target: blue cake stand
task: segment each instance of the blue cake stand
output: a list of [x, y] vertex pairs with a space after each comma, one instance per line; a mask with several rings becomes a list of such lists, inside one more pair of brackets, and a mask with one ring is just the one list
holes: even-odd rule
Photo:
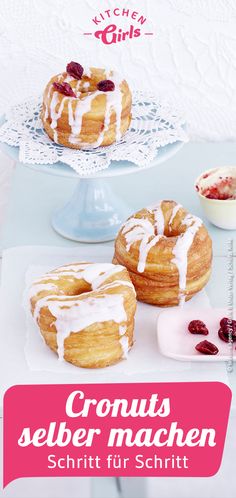
[[[51, 222], [54, 230], [64, 237], [75, 241], [91, 243], [109, 241], [114, 239], [121, 224], [131, 213], [131, 209], [124, 200], [117, 196], [112, 190], [106, 179], [115, 176], [136, 173], [145, 169], [130, 162], [124, 161], [113, 161], [107, 169], [85, 177], [81, 177], [70, 167], [64, 163], [59, 162], [52, 165], [48, 164], [39, 165], [37, 164], [23, 164], [34, 170], [63, 177], [75, 178], [76, 187], [72, 197], [63, 207], [53, 214]], [[183, 142], [176, 142], [160, 148], [156, 157], [147, 167], [150, 168], [162, 163], [174, 155], [183, 146]], [[19, 161], [19, 148], [0, 143], [1, 150], [7, 154], [17, 162]], [[0, 126], [4, 120], [0, 119]]]

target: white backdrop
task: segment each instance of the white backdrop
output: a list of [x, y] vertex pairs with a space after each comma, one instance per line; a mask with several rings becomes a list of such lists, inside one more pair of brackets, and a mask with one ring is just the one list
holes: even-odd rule
[[[85, 61], [87, 57], [93, 65], [110, 65], [121, 69], [131, 84], [140, 88], [153, 89], [161, 95], [176, 100], [183, 108], [190, 126], [191, 139], [212, 140], [236, 139], [236, 0], [74, 0], [0, 0], [0, 63], [1, 67], [0, 88], [0, 112], [3, 112], [6, 106], [32, 94], [40, 93], [51, 75], [62, 70], [69, 60]], [[82, 32], [91, 30], [92, 25], [91, 18], [100, 11], [118, 6], [140, 11], [153, 23], [148, 23], [149, 31], [154, 31], [154, 36], [148, 36], [112, 45], [104, 45], [93, 36], [84, 36]]]

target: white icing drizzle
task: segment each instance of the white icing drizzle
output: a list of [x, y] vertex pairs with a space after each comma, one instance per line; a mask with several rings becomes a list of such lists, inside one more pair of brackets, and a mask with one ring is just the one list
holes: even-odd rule
[[[43, 281], [54, 280], [58, 280], [62, 277], [72, 277], [67, 280], [79, 279], [83, 279], [91, 285], [92, 290], [95, 290], [102, 285], [102, 283], [113, 275], [120, 272], [124, 270], [124, 267], [120, 265], [115, 265], [111, 263], [100, 263], [96, 264], [88, 263], [80, 263], [77, 265], [64, 266], [52, 272], [46, 273], [41, 279], [37, 279], [35, 283], [40, 283]], [[131, 281], [126, 283], [132, 286]], [[113, 285], [116, 282], [112, 282]]]
[[119, 287], [120, 285], [129, 287], [130, 289], [131, 287], [134, 292], [136, 296], [136, 292], [134, 287], [132, 283], [133, 282], [117, 280], [110, 283], [104, 284], [99, 287], [99, 290], [106, 290], [110, 288]]
[[45, 101], [45, 120], [47, 120], [49, 116], [48, 101], [49, 103], [50, 94], [52, 87], [52, 85], [49, 86], [49, 87]]
[[119, 328], [119, 332], [120, 336], [126, 335], [125, 334], [127, 329], [126, 326], [122, 325], [120, 325]]
[[113, 93], [112, 91], [111, 94], [117, 94], [116, 97], [115, 102], [112, 103], [116, 113], [116, 141], [119, 141], [121, 138], [121, 125], [122, 105], [122, 93], [120, 89], [121, 80], [122, 81], [117, 73], [113, 72], [112, 79], [115, 85], [115, 89]]
[[109, 128], [110, 120], [111, 109], [111, 105], [108, 105], [108, 100], [109, 102], [110, 96], [108, 95], [106, 95], [106, 101], [107, 99], [106, 106], [104, 121], [104, 124], [102, 132], [100, 132], [97, 141], [92, 145], [95, 147], [97, 147], [101, 145], [103, 141], [105, 133], [106, 133]]
[[153, 208], [153, 212], [155, 221], [155, 225], [156, 231], [158, 235], [163, 235], [164, 233], [165, 226], [165, 222], [163, 213], [161, 205], [162, 205], [162, 201], [161, 201]]
[[50, 105], [50, 109], [51, 123], [51, 127], [54, 131], [54, 141], [57, 142], [57, 132], [56, 130], [57, 126], [57, 122], [60, 117], [61, 117], [63, 110], [65, 101], [70, 97], [66, 97], [62, 98], [62, 99], [57, 112], [56, 111], [56, 107], [58, 103], [59, 99], [59, 95], [57, 91], [54, 91]]
[[68, 105], [69, 119], [69, 124], [71, 127], [71, 134], [69, 140], [72, 143], [77, 143], [74, 141], [78, 140], [79, 136], [81, 132], [83, 115], [89, 112], [91, 108], [92, 102], [96, 96], [100, 94], [99, 89], [95, 92], [87, 95], [83, 98], [77, 101], [74, 113], [73, 112], [72, 104], [72, 100], [70, 100]]
[[125, 335], [123, 335], [120, 339], [119, 341], [121, 345], [123, 353], [122, 357], [125, 359], [129, 358], [128, 357], [128, 353], [130, 348], [129, 347], [129, 340], [127, 336]]
[[81, 86], [82, 80], [78, 80], [75, 88], [75, 92], [77, 96], [77, 98], [80, 94], [81, 93], [77, 94], [81, 88]]
[[[71, 265], [64, 266], [50, 273], [46, 274], [35, 282], [32, 286], [29, 293], [30, 298], [43, 290], [58, 290], [58, 286], [53, 283], [42, 283], [51, 279], [52, 281], [59, 280], [62, 276], [75, 279], [82, 279], [91, 284], [92, 291], [98, 289], [102, 292], [99, 296], [93, 297], [90, 292], [84, 293], [80, 296], [69, 296], [54, 293], [43, 297], [37, 300], [33, 315], [36, 322], [39, 320], [41, 310], [45, 305], [55, 318], [54, 324], [57, 331], [57, 338], [58, 356], [61, 361], [64, 357], [64, 342], [71, 332], [76, 333], [97, 322], [103, 322], [111, 320], [119, 325], [119, 333], [121, 337], [126, 333], [126, 327], [124, 324], [127, 320], [122, 294], [107, 294], [106, 290], [123, 285], [130, 287], [135, 294], [134, 288], [132, 283], [128, 281], [116, 280], [106, 283], [106, 280], [125, 269], [122, 265], [106, 264], [79, 263]], [[126, 347], [123, 355], [127, 355]]]
[[137, 269], [140, 273], [143, 273], [145, 269], [146, 262], [148, 254], [151, 248], [157, 244], [162, 236], [163, 235], [159, 235], [155, 236], [150, 240], [149, 241], [150, 237], [149, 235], [144, 235], [143, 239], [141, 241], [139, 251], [139, 260], [138, 264]]
[[30, 288], [28, 294], [28, 298], [30, 299], [34, 296], [43, 291], [46, 291], [50, 290], [55, 291], [57, 288], [57, 286], [51, 283], [43, 283], [40, 281], [41, 283], [34, 283]]
[[78, 270], [78, 273], [66, 271], [63, 272], [63, 270], [60, 274], [57, 272], [53, 273], [55, 272], [45, 274], [42, 278], [37, 280], [38, 282], [50, 280], [58, 280], [62, 277], [74, 277], [69, 279], [69, 280], [73, 280], [75, 278], [83, 278], [78, 274], [83, 271], [82, 270]]
[[46, 305], [51, 313], [56, 319], [54, 323], [57, 331], [57, 336], [58, 356], [59, 360], [63, 360], [64, 356], [64, 342], [71, 332], [77, 333], [95, 323], [100, 322], [113, 321], [118, 324], [128, 319], [124, 307], [123, 300], [123, 296], [119, 294], [107, 294], [98, 298], [90, 297], [86, 297], [86, 299], [71, 299], [65, 300], [64, 296], [60, 301], [59, 296], [48, 296], [39, 300], [36, 305], [34, 315], [35, 320], [38, 320], [40, 309]]
[[169, 221], [169, 225], [170, 227], [172, 223], [179, 210], [183, 207], [182, 206], [181, 204], [176, 204], [173, 209], [172, 214]]
[[174, 257], [172, 261], [176, 266], [178, 270], [179, 274], [179, 305], [183, 305], [185, 301], [185, 294], [187, 279], [188, 256], [188, 252], [193, 242], [195, 236], [199, 229], [202, 224], [202, 220], [190, 214], [187, 214], [185, 218], [183, 219], [182, 224], [187, 226], [186, 231], [177, 237], [176, 243], [173, 249], [173, 253]]
[[127, 330], [127, 327], [122, 325], [120, 325], [119, 328], [120, 339], [119, 340], [122, 350], [122, 358], [126, 359], [128, 358], [129, 346], [129, 340], [128, 336], [125, 335]]
[[145, 234], [154, 235], [154, 231], [152, 223], [147, 219], [145, 218], [136, 218], [135, 217], [128, 219], [125, 223], [122, 229], [122, 233], [125, 235], [126, 243], [127, 243], [126, 248], [128, 252], [133, 243], [142, 239]]
[[64, 80], [64, 82], [70, 83], [70, 82], [74, 80], [74, 78], [70, 75], [67, 73], [67, 75]]
[[59, 99], [58, 92], [54, 92], [51, 100], [50, 107], [51, 125], [51, 127], [54, 131], [54, 141], [57, 142], [57, 133], [55, 129], [57, 126], [57, 114], [55, 111], [55, 109]]
[[124, 234], [126, 241], [126, 248], [128, 252], [133, 243], [140, 241], [139, 252], [139, 258], [137, 268], [138, 272], [143, 273], [145, 269], [146, 262], [148, 254], [151, 248], [157, 244], [162, 237], [162, 234], [155, 235], [155, 228], [153, 224], [149, 220], [145, 218], [130, 218], [123, 227], [122, 232]]
[[[68, 99], [68, 121], [71, 128], [71, 133], [69, 138], [70, 144], [79, 144], [90, 147], [97, 147], [102, 144], [105, 134], [109, 128], [110, 122], [110, 116], [113, 108], [116, 114], [116, 141], [120, 140], [121, 136], [121, 125], [122, 103], [122, 93], [120, 89], [120, 85], [123, 79], [116, 73], [112, 71], [108, 71], [115, 85], [114, 91], [104, 92], [97, 90], [90, 93], [79, 93], [82, 84], [84, 89], [88, 89], [90, 85], [90, 82], [83, 82], [79, 79], [74, 90], [77, 98], [75, 109], [73, 111], [72, 103], [76, 101], [68, 96], [62, 99], [58, 112], [55, 111], [59, 97], [57, 91], [54, 90], [50, 105], [51, 128], [54, 130], [54, 141], [57, 142], [57, 122], [63, 111], [65, 99]], [[97, 140], [92, 144], [81, 143], [80, 136], [82, 126], [83, 116], [91, 110], [92, 102], [99, 95], [105, 95], [106, 99], [103, 129], [99, 134]], [[90, 78], [91, 76], [91, 69], [87, 67], [83, 74]], [[74, 78], [67, 74], [63, 82], [71, 82]], [[49, 110], [46, 105], [45, 114], [45, 119], [49, 118]], [[59, 75], [60, 78], [63, 75]]]
[[84, 66], [84, 69], [83, 76], [88, 76], [86, 77], [91, 78], [91, 68], [87, 66]]
[[92, 271], [92, 275], [91, 273], [91, 266], [90, 270], [90, 274], [88, 274], [88, 270], [86, 271], [86, 275], [85, 280], [91, 283], [92, 289], [96, 289], [101, 287], [104, 281], [106, 280], [120, 271], [124, 271], [124, 267], [116, 265], [111, 264], [109, 265], [104, 265], [103, 273], [100, 275], [96, 275], [96, 277]]
[[83, 87], [84, 89], [88, 89], [90, 85], [91, 84], [87, 81], [83, 83]]

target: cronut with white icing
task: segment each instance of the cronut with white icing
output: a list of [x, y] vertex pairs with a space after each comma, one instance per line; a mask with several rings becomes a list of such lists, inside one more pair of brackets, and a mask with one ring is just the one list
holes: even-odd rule
[[84, 68], [78, 63], [72, 62], [67, 65], [67, 71], [52, 77], [45, 89], [43, 96], [43, 105], [41, 115], [44, 130], [53, 141], [64, 146], [77, 149], [86, 149], [109, 145], [120, 140], [129, 127], [131, 119], [132, 96], [127, 81], [115, 71], [92, 67]]
[[59, 360], [69, 362], [76, 366], [88, 368], [99, 368], [114, 364], [126, 357], [133, 344], [134, 318], [136, 307], [136, 294], [128, 273], [126, 269], [119, 265], [100, 263], [87, 263], [83, 262], [64, 266], [47, 273], [32, 284], [29, 291], [29, 297], [31, 312], [45, 342], [58, 356]]
[[116, 238], [113, 262], [126, 267], [136, 290], [138, 300], [160, 306], [172, 306], [182, 304], [190, 299], [206, 285], [211, 274], [212, 256], [212, 242], [207, 230], [201, 219], [191, 214], [181, 205], [173, 201], [164, 200], [151, 207], [140, 210], [128, 219], [121, 228]]

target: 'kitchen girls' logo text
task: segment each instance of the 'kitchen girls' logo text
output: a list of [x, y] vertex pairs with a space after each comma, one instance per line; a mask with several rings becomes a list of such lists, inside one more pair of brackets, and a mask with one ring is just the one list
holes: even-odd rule
[[[153, 35], [153, 32], [145, 31], [146, 24], [147, 20], [146, 17], [141, 14], [137, 11], [130, 9], [115, 7], [117, 8], [104, 10], [91, 19], [96, 27], [99, 27], [93, 32], [85, 32], [84, 35], [93, 35], [107, 45], [123, 41], [134, 38], [138, 38], [142, 35]], [[125, 27], [123, 26], [125, 21]], [[105, 22], [107, 26], [104, 26]]]

